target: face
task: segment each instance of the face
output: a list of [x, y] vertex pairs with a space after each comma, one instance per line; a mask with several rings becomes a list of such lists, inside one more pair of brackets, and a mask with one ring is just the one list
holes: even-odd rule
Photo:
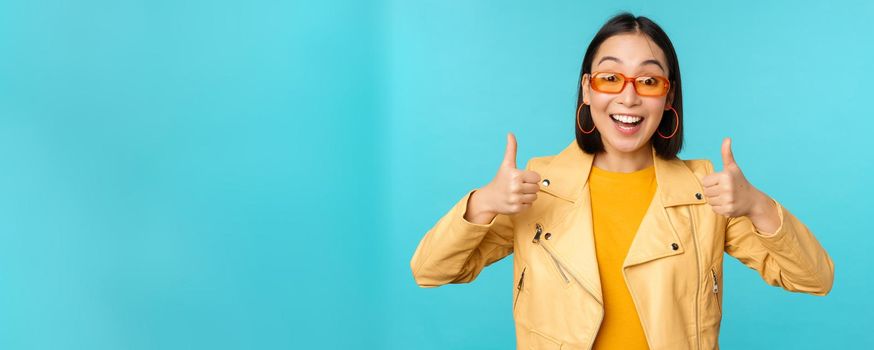
[[[665, 96], [639, 96], [635, 90], [633, 84], [627, 84], [621, 92], [613, 94], [596, 91], [590, 85], [591, 76], [585, 73], [582, 83], [584, 103], [590, 106], [595, 126], [600, 132], [602, 141], [607, 152], [632, 153], [642, 151], [646, 145], [647, 150], [661, 120], [664, 110], [668, 109], [673, 93], [673, 89]], [[592, 66], [592, 72], [617, 72], [629, 77], [645, 75], [669, 77], [666, 55], [647, 35], [636, 33], [630, 33], [613, 36], [604, 41], [595, 54]]]

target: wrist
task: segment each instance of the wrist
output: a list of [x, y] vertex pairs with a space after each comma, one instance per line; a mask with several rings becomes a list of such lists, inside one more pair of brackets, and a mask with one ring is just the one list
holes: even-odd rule
[[488, 199], [488, 192], [483, 189], [478, 189], [473, 191], [467, 203], [467, 207], [464, 215], [464, 219], [475, 224], [489, 224], [496, 216], [496, 214], [492, 212]]
[[760, 191], [754, 189], [754, 199], [750, 211], [747, 216], [751, 219], [756, 218], [764, 217], [773, 210], [774, 206], [772, 205], [772, 201], [769, 196], [766, 195]]
[[495, 209], [491, 202], [491, 196], [487, 185], [486, 186], [476, 190], [472, 194], [469, 203], [469, 208], [471, 216], [482, 216], [495, 215]]

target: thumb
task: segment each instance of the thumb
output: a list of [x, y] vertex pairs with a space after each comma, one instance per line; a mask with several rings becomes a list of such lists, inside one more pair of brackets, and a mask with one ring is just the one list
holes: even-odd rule
[[501, 166], [510, 167], [516, 169], [516, 161], [517, 145], [515, 137], [510, 131], [507, 135], [507, 143], [504, 158]]
[[731, 148], [731, 137], [726, 137], [723, 141], [722, 148], [721, 152], [722, 154], [723, 170], [726, 166], [735, 164], [735, 160], [732, 153]]

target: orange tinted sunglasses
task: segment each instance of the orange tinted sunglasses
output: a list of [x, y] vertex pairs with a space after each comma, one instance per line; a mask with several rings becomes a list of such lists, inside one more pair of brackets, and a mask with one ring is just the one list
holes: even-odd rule
[[637, 94], [641, 96], [665, 96], [668, 92], [670, 88], [670, 81], [665, 76], [648, 76], [648, 75], [632, 77], [628, 77], [616, 72], [593, 72], [591, 75], [590, 84], [593, 89], [598, 92], [614, 94], [620, 93], [628, 83], [632, 83]]

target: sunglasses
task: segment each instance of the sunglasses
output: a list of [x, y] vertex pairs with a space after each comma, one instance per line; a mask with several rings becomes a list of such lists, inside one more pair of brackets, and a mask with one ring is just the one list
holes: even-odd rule
[[627, 77], [621, 73], [611, 72], [594, 72], [591, 76], [590, 83], [591, 87], [596, 91], [604, 93], [616, 94], [621, 92], [628, 82], [632, 84], [637, 94], [641, 96], [664, 96], [668, 93], [670, 86], [670, 82], [667, 77], [659, 76], [645, 76]]

